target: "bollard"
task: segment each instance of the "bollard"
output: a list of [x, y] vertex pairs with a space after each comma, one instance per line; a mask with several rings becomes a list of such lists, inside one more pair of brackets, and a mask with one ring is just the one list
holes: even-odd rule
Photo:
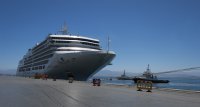
[[46, 75], [42, 74], [42, 80], [45, 80], [45, 76]]
[[54, 81], [56, 81], [56, 77], [54, 75], [53, 80]]
[[101, 82], [101, 80], [99, 79], [97, 79], [97, 86], [100, 86]]
[[101, 80], [99, 79], [93, 79], [91, 83], [94, 85], [92, 86], [101, 86]]
[[44, 76], [45, 80], [47, 80], [48, 76], [46, 73]]
[[36, 79], [40, 79], [41, 77], [41, 75], [37, 73], [34, 75], [35, 80]]
[[73, 77], [69, 77], [69, 83], [72, 83], [73, 81]]
[[92, 84], [93, 82], [93, 86], [96, 86], [96, 79], [93, 79]]

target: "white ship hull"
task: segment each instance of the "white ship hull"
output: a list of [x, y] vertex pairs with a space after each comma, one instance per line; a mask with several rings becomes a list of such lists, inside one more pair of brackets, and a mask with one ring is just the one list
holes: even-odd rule
[[112, 52], [108, 52], [110, 53], [100, 51], [96, 52], [93, 51], [89, 52], [73, 51], [71, 52], [56, 52], [55, 55], [47, 67], [47, 71], [46, 71], [49, 75], [50, 76], [55, 76], [61, 78], [65, 78], [71, 75], [73, 75], [76, 80], [86, 80], [93, 75], [98, 71], [110, 63], [115, 56], [116, 55]]
[[109, 52], [105, 51], [56, 51], [51, 59], [49, 59], [49, 62], [44, 70], [31, 71], [28, 73], [27, 74], [23, 73], [20, 74], [20, 73], [17, 75], [26, 76], [32, 76], [36, 74], [36, 73], [43, 74], [48, 74], [49, 76], [50, 77], [55, 78], [53, 77], [59, 78], [66, 79], [71, 76], [75, 77], [74, 78], [74, 79], [84, 81], [86, 80], [107, 65], [111, 63], [115, 56], [115, 53], [110, 51]]

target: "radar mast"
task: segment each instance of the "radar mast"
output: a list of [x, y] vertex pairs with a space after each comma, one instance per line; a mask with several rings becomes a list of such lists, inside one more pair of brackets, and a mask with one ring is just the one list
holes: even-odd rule
[[65, 21], [63, 26], [62, 26], [60, 31], [58, 32], [61, 32], [62, 35], [67, 35], [68, 33], [66, 22]]

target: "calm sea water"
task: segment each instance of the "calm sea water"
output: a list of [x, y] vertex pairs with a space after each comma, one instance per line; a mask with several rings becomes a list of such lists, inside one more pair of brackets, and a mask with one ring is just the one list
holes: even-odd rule
[[[169, 81], [171, 82], [167, 83], [154, 84], [154, 87], [163, 88], [172, 88], [177, 89], [192, 90], [200, 91], [200, 77], [164, 77], [166, 78], [161, 78], [159, 79], [171, 80]], [[135, 83], [131, 80], [119, 80], [115, 79], [109, 80], [107, 77], [107, 79], [103, 77], [100, 77], [104, 83], [109, 84], [124, 85], [135, 85]]]
[[200, 77], [170, 77], [166, 78], [162, 78], [162, 79], [166, 79], [170, 80], [170, 83], [166, 84], [156, 84], [155, 86], [162, 88], [171, 88], [180, 89], [191, 90], [195, 90], [200, 91]]

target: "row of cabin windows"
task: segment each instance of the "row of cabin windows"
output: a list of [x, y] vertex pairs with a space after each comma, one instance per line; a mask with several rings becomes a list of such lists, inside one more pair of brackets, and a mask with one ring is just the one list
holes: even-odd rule
[[32, 67], [32, 70], [45, 69], [45, 68], [44, 64], [43, 66], [40, 66]]
[[32, 51], [33, 54], [39, 51], [44, 49], [44, 48], [48, 47], [48, 45], [44, 45], [42, 46], [37, 49]]
[[39, 61], [42, 60], [49, 58], [50, 58], [54, 55], [53, 54], [49, 54], [49, 55], [44, 56], [40, 58], [33, 60], [33, 62]]
[[99, 44], [95, 44], [83, 42], [80, 43], [82, 44], [94, 46], [99, 46]]
[[52, 53], [52, 52], [56, 50], [48, 50], [48, 51], [41, 53], [43, 54], [37, 54], [39, 55], [35, 56], [28, 60], [24, 61], [24, 65], [26, 65], [30, 64], [35, 61], [34, 59], [38, 58], [45, 55]]
[[22, 67], [20, 68], [28, 68], [32, 66], [30, 65], [27, 65]]
[[[68, 41], [51, 41], [51, 43], [55, 43], [53, 42], [58, 43], [80, 43], [78, 42]], [[84, 42], [80, 42], [82, 44], [86, 45], [95, 46], [99, 46], [99, 44], [96, 44]]]
[[37, 70], [40, 69], [38, 70], [45, 69], [45, 65], [41, 66], [37, 66], [30, 68], [21, 68], [20, 67], [19, 72], [29, 71], [33, 70]]
[[47, 50], [51, 49], [51, 46], [49, 46], [47, 47], [42, 49], [36, 52], [33, 52], [32, 57], [33, 55], [33, 58], [37, 55]]
[[21, 68], [20, 67], [19, 72], [26, 71], [30, 71], [32, 69], [30, 68]]
[[[26, 61], [28, 61], [32, 60], [32, 57], [37, 54], [41, 52], [40, 50], [44, 50], [45, 48], [45, 50], [51, 48], [46, 45], [41, 46], [40, 44], [41, 47], [40, 47], [36, 49], [36, 46], [32, 51], [33, 54], [27, 58], [23, 59]], [[45, 40], [45, 42], [46, 42], [46, 41]], [[43, 42], [43, 44], [44, 44], [44, 43]]]
[[37, 48], [46, 43], [47, 39], [45, 40], [38, 45], [33, 48], [33, 50], [34, 52]]
[[52, 50], [45, 51], [37, 55], [36, 55], [33, 57], [34, 59], [48, 54], [52, 53], [52, 52], [56, 50], [50, 49]]
[[41, 65], [49, 63], [48, 62], [48, 60], [46, 60], [36, 63], [34, 63], [33, 66]]
[[[78, 47], [76, 46], [64, 45], [56, 45], [54, 46], [61, 47]], [[96, 49], [101, 50], [100, 47], [89, 47], [92, 49]], [[84, 46], [77, 46], [80, 47], [86, 47]], [[54, 50], [57, 51], [59, 51], [59, 49]], [[67, 51], [66, 49], [65, 51]], [[72, 49], [71, 51], [73, 51]]]
[[29, 59], [24, 61], [24, 64], [32, 61], [32, 58]]
[[91, 42], [95, 43], [99, 43], [100, 42], [92, 40], [80, 38], [74, 38], [60, 37], [50, 37], [53, 39], [66, 40], [78, 40]]
[[[32, 66], [36, 66], [46, 64], [48, 63], [48, 60], [45, 60], [32, 64], [32, 61], [29, 65], [27, 64], [28, 65], [21, 67], [23, 68]], [[30, 64], [31, 64], [31, 65], [30, 66]]]
[[[35, 59], [34, 60], [24, 61], [24, 65], [28, 65], [34, 62], [45, 59], [49, 58], [53, 56], [54, 55], [49, 53], [51, 53], [56, 50], [51, 50], [49, 51], [48, 51], [42, 54], [37, 56], [38, 57], [34, 57]], [[48, 55], [45, 54], [50, 54]], [[42, 55], [47, 55], [45, 56]], [[44, 57], [41, 57], [42, 56]], [[42, 58], [39, 58], [40, 57]], [[36, 59], [37, 58], [39, 59]]]

